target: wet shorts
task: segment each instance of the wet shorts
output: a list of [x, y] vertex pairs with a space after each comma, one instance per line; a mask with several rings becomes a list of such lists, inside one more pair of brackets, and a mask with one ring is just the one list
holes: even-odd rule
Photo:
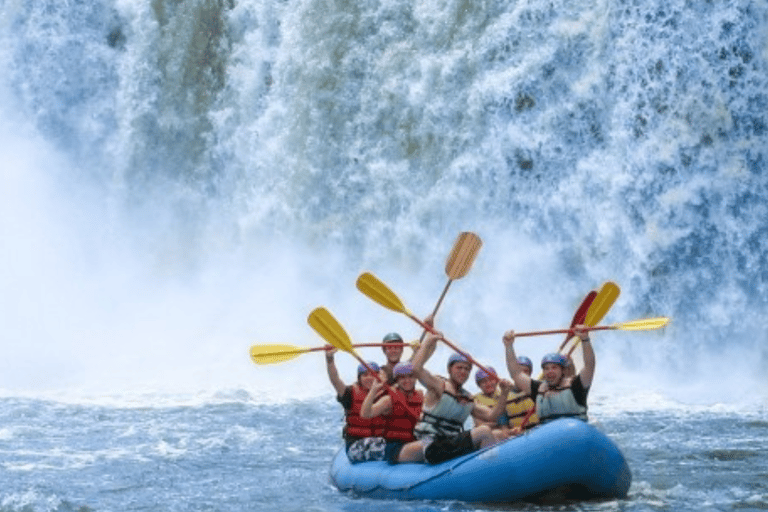
[[448, 437], [442, 436], [431, 437], [431, 443], [429, 438], [422, 438], [425, 443], [424, 454], [425, 460], [431, 464], [435, 464], [461, 456], [475, 451], [474, 444], [472, 440], [470, 431], [464, 431], [456, 435]]
[[388, 441], [380, 437], [370, 437], [356, 440], [347, 444], [346, 452], [348, 457], [351, 462], [378, 461], [384, 460], [393, 464], [398, 462], [399, 455], [405, 443], [400, 441]]
[[378, 461], [385, 460], [387, 443], [385, 439], [381, 437], [365, 437], [347, 444], [346, 454], [351, 462]]
[[385, 458], [389, 463], [394, 464], [398, 462], [398, 458], [401, 451], [405, 443], [400, 441], [387, 441], [385, 452]]

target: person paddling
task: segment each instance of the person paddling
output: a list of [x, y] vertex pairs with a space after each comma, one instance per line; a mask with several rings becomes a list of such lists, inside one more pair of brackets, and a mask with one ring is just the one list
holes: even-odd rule
[[[377, 382], [376, 374], [372, 373], [362, 364], [358, 366], [357, 381], [351, 385], [346, 385], [339, 376], [334, 360], [336, 349], [329, 346], [326, 352], [326, 360], [329, 379], [337, 394], [337, 399], [344, 409], [346, 422], [343, 432], [347, 456], [351, 462], [359, 462], [371, 460], [384, 460], [386, 446], [386, 442], [383, 436], [385, 427], [384, 419], [380, 417], [374, 418], [363, 418], [360, 414], [363, 403], [374, 382]], [[380, 371], [378, 365], [372, 361], [367, 364], [376, 372]]]
[[595, 366], [595, 356], [586, 326], [576, 325], [573, 333], [581, 339], [583, 348], [584, 368], [573, 377], [566, 377], [568, 361], [565, 355], [557, 353], [546, 354], [541, 363], [544, 374], [544, 381], [533, 379], [523, 370], [523, 366], [518, 361], [513, 347], [515, 338], [514, 330], [506, 332], [503, 337], [503, 342], [506, 347], [506, 361], [509, 372], [519, 390], [530, 395], [536, 404], [536, 412], [541, 423], [564, 417], [574, 417], [587, 421], [587, 396], [594, 376]]
[[382, 396], [384, 384], [378, 381], [374, 382], [362, 405], [361, 418], [368, 418], [383, 417], [385, 424], [384, 430], [382, 435], [386, 441], [385, 459], [391, 463], [408, 461], [400, 457], [402, 447], [407, 443], [415, 440], [413, 430], [422, 411], [423, 401], [423, 393], [415, 388], [416, 380], [412, 364], [406, 361], [396, 364], [393, 370], [395, 385], [388, 393]]
[[[495, 422], [503, 410], [505, 404], [501, 400], [492, 409], [474, 402], [471, 395], [462, 387], [469, 377], [472, 365], [465, 356], [457, 353], [450, 356], [447, 366], [448, 377], [435, 376], [423, 367], [434, 352], [438, 340], [442, 338], [442, 334], [438, 332], [429, 332], [413, 359], [414, 373], [426, 390], [421, 419], [413, 431], [418, 441], [404, 445], [400, 456], [403, 460], [439, 463], [494, 444], [498, 442], [487, 425], [476, 427], [468, 431], [464, 431], [464, 424], [469, 415], [490, 422]], [[511, 381], [503, 380], [499, 384], [502, 394], [506, 395], [512, 387]]]

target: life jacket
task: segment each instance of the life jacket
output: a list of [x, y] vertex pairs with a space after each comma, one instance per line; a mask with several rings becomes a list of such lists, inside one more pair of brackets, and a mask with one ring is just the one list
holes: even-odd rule
[[483, 393], [479, 393], [474, 396], [473, 399], [476, 403], [492, 408], [497, 404], [500, 394], [498, 390], [495, 390], [493, 396], [489, 397]]
[[474, 402], [471, 396], [462, 390], [460, 390], [460, 394], [467, 401], [464, 403], [460, 403], [456, 396], [444, 390], [438, 402], [430, 409], [423, 409], [421, 419], [417, 424], [414, 430], [414, 434], [418, 438], [429, 435], [444, 436], [454, 436], [462, 432], [464, 423], [471, 413], [474, 407]]
[[[423, 402], [423, 394], [420, 390], [415, 390], [408, 394], [397, 388], [392, 388], [390, 395], [392, 402], [392, 412], [384, 417], [385, 425], [383, 437], [388, 440], [394, 440], [408, 442], [415, 440], [414, 429], [422, 412]], [[400, 397], [394, 397], [395, 393]]]
[[[510, 392], [507, 398], [506, 413], [509, 419], [509, 428], [519, 427], [523, 420], [530, 410], [535, 408], [536, 405], [529, 395], [522, 392]], [[530, 417], [523, 428], [527, 429], [539, 423], [539, 418], [535, 412]]]
[[380, 416], [372, 418], [362, 418], [360, 414], [363, 402], [369, 392], [357, 384], [351, 385], [352, 397], [351, 407], [345, 411], [346, 415], [346, 424], [344, 428], [344, 434], [345, 438], [350, 437], [358, 438], [371, 437], [379, 437], [383, 435], [385, 424], [385, 420]]
[[[474, 402], [492, 409], [496, 406], [500, 397], [500, 392], [497, 390], [495, 390], [493, 396], [488, 396], [481, 392], [477, 394], [473, 397]], [[504, 419], [502, 414], [495, 423], [491, 423], [483, 422], [494, 428], [501, 428], [501, 426], [506, 424], [501, 422]]]
[[[588, 421], [587, 412], [587, 407], [579, 404], [576, 400], [571, 388], [573, 379], [568, 379], [567, 384], [551, 389], [540, 390], [536, 397], [536, 410], [541, 423], [544, 423], [562, 417], [576, 417], [584, 421]], [[542, 386], [548, 387], [548, 383], [542, 383]]]

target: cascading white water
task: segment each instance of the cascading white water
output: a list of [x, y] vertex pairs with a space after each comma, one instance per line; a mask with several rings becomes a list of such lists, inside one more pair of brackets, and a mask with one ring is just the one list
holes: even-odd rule
[[[419, 315], [430, 311], [445, 282], [443, 264], [458, 231], [476, 230], [486, 242], [470, 275], [453, 285], [438, 320], [448, 336], [480, 357], [498, 364], [501, 332], [564, 326], [587, 290], [610, 278], [622, 286], [622, 295], [606, 322], [667, 314], [675, 320], [664, 334], [609, 333], [599, 348], [602, 378], [613, 380], [624, 372], [649, 373], [662, 383], [707, 383], [713, 371], [735, 372], [765, 388], [768, 230], [766, 171], [768, 84], [768, 6], [752, 1], [553, 2], [436, 0], [431, 2], [315, 0], [69, 1], [6, 0], [0, 8], [2, 32], [0, 103], [3, 154], [0, 283], [4, 355], [0, 360], [0, 387], [10, 393], [68, 389], [89, 393], [237, 388], [266, 389], [273, 394], [306, 392], [286, 385], [286, 374], [308, 374], [318, 389], [325, 385], [319, 359], [309, 355], [276, 367], [254, 368], [246, 356], [250, 343], [321, 344], [304, 320], [313, 306], [328, 305], [357, 341], [373, 341], [394, 328], [417, 338], [416, 325], [372, 303], [353, 288], [356, 275], [372, 269]], [[557, 341], [527, 341], [521, 350], [537, 357]]]

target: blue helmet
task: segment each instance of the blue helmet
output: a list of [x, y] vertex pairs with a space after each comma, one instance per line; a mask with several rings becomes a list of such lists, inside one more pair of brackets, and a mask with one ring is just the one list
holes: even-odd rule
[[447, 365], [448, 369], [455, 363], [459, 362], [463, 362], [471, 365], [471, 363], [468, 358], [464, 355], [459, 353], [454, 353], [449, 357]]
[[567, 358], [563, 355], [558, 353], [550, 353], [545, 355], [542, 359], [541, 363], [542, 369], [546, 363], [553, 363], [565, 368], [568, 366], [568, 362]]
[[396, 380], [400, 376], [408, 375], [412, 375], [414, 371], [413, 363], [408, 362], [400, 362], [394, 366], [393, 371], [393, 376]]
[[[369, 370], [362, 364], [361, 363], [358, 367], [358, 371], [357, 372], [358, 376], [359, 376], [367, 372]], [[368, 362], [368, 366], [376, 372], [380, 372], [380, 368], [378, 364], [374, 362]]]
[[494, 368], [490, 366], [486, 366], [489, 371], [488, 373], [481, 369], [476, 370], [475, 380], [478, 385], [483, 379], [487, 378], [492, 375], [497, 377], [497, 374]]
[[525, 356], [521, 356], [517, 358], [517, 360], [518, 364], [522, 366], [526, 366], [531, 369], [533, 368], [532, 362], [531, 359]]

